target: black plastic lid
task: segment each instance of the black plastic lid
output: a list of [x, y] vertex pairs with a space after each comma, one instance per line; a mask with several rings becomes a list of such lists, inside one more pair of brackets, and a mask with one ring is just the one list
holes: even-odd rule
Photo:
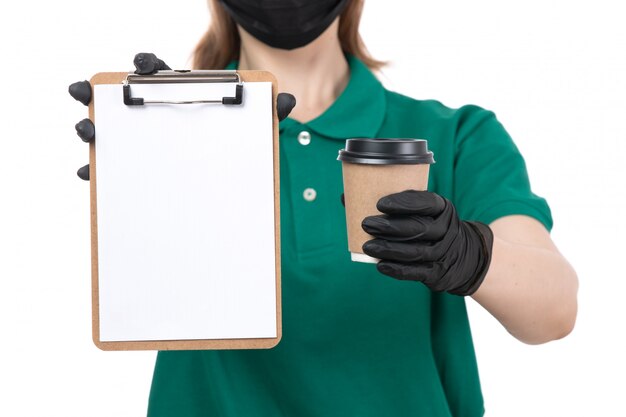
[[338, 160], [345, 162], [361, 164], [377, 164], [381, 165], [402, 164], [432, 164], [435, 162], [433, 158], [433, 153], [429, 151], [427, 141], [422, 139], [366, 139], [356, 138], [346, 140], [345, 148], [339, 151]]

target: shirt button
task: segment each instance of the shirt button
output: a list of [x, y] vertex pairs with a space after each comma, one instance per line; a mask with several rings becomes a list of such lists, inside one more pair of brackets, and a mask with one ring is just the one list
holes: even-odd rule
[[315, 189], [311, 188], [306, 188], [303, 193], [303, 198], [307, 201], [311, 202], [311, 201], [315, 200], [316, 197], [316, 193]]
[[301, 145], [305, 146], [309, 144], [311, 140], [311, 136], [309, 132], [305, 131], [301, 131], [298, 136], [298, 140]]

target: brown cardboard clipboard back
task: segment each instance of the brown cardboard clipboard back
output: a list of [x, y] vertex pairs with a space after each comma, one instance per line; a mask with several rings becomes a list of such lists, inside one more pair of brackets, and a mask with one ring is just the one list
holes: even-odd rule
[[[273, 149], [274, 191], [275, 257], [276, 283], [276, 320], [277, 326], [275, 338], [187, 340], [139, 341], [108, 341], [104, 342], [100, 340], [98, 254], [97, 180], [96, 169], [96, 147], [94, 141], [90, 143], [90, 186], [91, 232], [92, 284], [92, 334], [95, 345], [99, 348], [106, 351], [131, 350], [198, 350], [221, 349], [264, 349], [271, 348], [277, 345], [282, 335], [280, 235], [279, 158], [278, 135], [278, 119], [276, 110], [277, 90], [277, 82], [274, 75], [266, 71], [236, 71], [242, 82], [272, 82]], [[121, 85], [129, 74], [125, 72], [103, 72], [93, 76], [90, 81], [92, 92], [97, 84], [114, 84]], [[89, 117], [95, 126], [94, 98], [89, 105]]]

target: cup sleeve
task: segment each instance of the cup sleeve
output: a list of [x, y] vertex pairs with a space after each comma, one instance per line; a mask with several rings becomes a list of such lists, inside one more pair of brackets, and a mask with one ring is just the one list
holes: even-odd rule
[[543, 224], [548, 231], [552, 230], [553, 223], [550, 207], [545, 199], [532, 192], [525, 161], [511, 137], [498, 120], [493, 112], [474, 106], [466, 106], [460, 110], [455, 146], [454, 177], [454, 203], [462, 220], [473, 220], [488, 224], [501, 217], [509, 215], [526, 215], [534, 218]]

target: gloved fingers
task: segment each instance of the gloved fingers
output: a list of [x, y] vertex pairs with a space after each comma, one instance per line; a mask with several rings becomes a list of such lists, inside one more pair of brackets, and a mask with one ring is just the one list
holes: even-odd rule
[[95, 127], [93, 123], [90, 119], [86, 118], [77, 123], [75, 127], [77, 134], [83, 141], [87, 143], [92, 141], [95, 137]]
[[169, 70], [171, 69], [165, 62], [158, 58], [152, 53], [137, 53], [134, 58], [134, 64], [136, 69], [135, 74], [146, 75], [153, 74], [161, 70]]
[[86, 106], [90, 103], [92, 96], [92, 90], [89, 81], [85, 81], [81, 81], [71, 84], [68, 89], [69, 94], [76, 100], [79, 101]]
[[290, 113], [295, 106], [296, 105], [296, 101], [295, 97], [291, 94], [287, 93], [279, 93], [277, 97], [277, 114], [279, 121], [284, 120]]
[[386, 215], [376, 215], [363, 218], [362, 225], [363, 230], [375, 237], [393, 241], [404, 241], [416, 239], [433, 241], [440, 240], [445, 234], [448, 226], [429, 217], [398, 215], [400, 216]]
[[438, 261], [442, 256], [437, 245], [433, 245], [425, 242], [395, 242], [382, 239], [373, 239], [364, 243], [362, 248], [365, 254], [375, 258], [392, 261], [403, 262], [431, 262]]
[[419, 214], [417, 215], [436, 217], [445, 210], [446, 202], [444, 198], [435, 193], [426, 191], [410, 190], [400, 192], [388, 195], [381, 198], [377, 203], [377, 209], [382, 212], [388, 214]]
[[[160, 70], [168, 70], [171, 68], [165, 62], [159, 59], [153, 53], [138, 53], [134, 59], [134, 63], [137, 74], [152, 74]], [[80, 81], [69, 86], [69, 93], [71, 96], [85, 105], [89, 104], [92, 98], [92, 90], [89, 81]], [[95, 127], [90, 119], [83, 119], [74, 126], [78, 135], [84, 142], [91, 142], [95, 137]], [[89, 164], [78, 169], [77, 174], [79, 178], [87, 181], [90, 179], [89, 170]]]
[[425, 282], [432, 282], [437, 280], [444, 272], [444, 268], [440, 263], [434, 262], [414, 263], [416, 264], [387, 261], [383, 260], [383, 261], [378, 262], [377, 267], [378, 271], [384, 274], [400, 280], [411, 280]]
[[[76, 100], [79, 101], [86, 106], [91, 102], [92, 96], [92, 89], [89, 81], [82, 81], [76, 82], [70, 85], [68, 89], [69, 94]], [[95, 128], [92, 121], [90, 119], [86, 118], [77, 123], [75, 127], [78, 136], [85, 142], [91, 142], [95, 137]], [[78, 169], [77, 174], [79, 178], [88, 181], [89, 179], [89, 164], [88, 164]]]
[[78, 177], [86, 181], [88, 181], [90, 180], [89, 169], [89, 164], [86, 165], [78, 169], [77, 173]]

